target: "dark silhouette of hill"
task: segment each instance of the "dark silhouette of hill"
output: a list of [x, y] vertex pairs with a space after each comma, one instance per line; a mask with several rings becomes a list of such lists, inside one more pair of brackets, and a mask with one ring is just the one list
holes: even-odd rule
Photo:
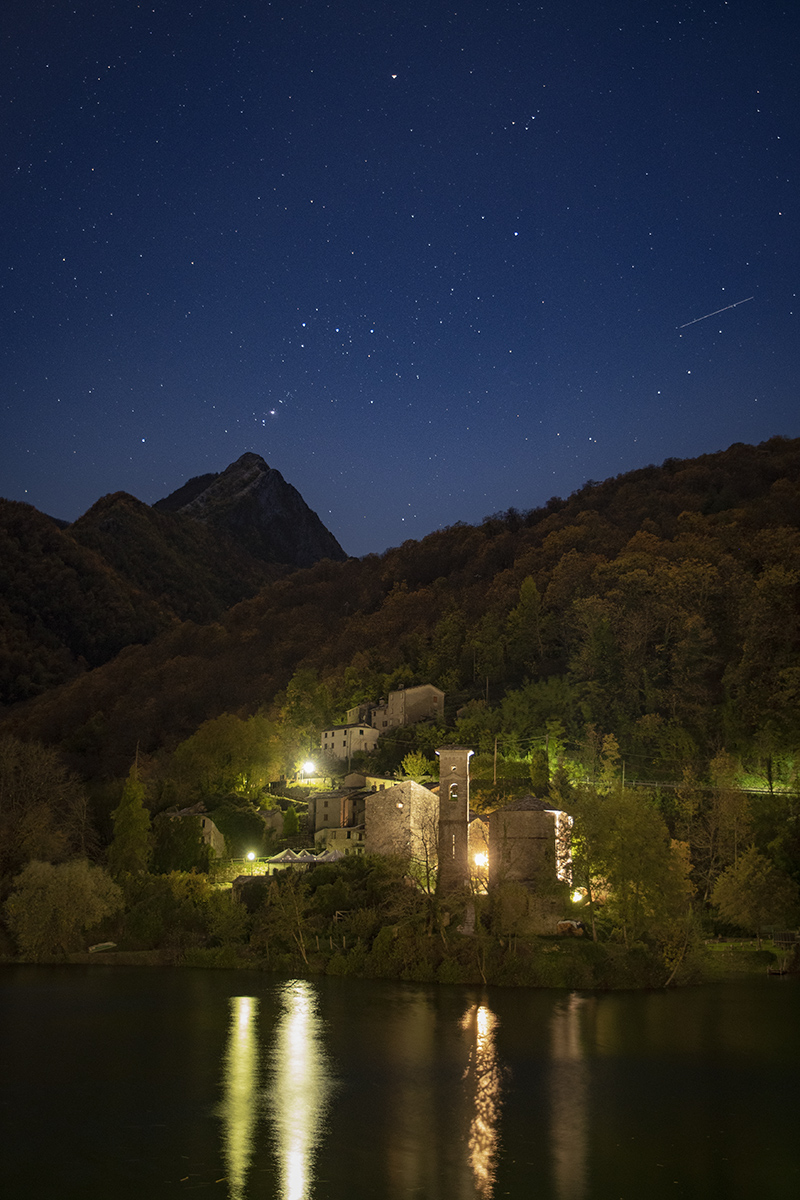
[[[249, 714], [280, 703], [285, 711], [325, 713], [324, 720], [340, 719], [347, 707], [402, 683], [434, 682], [448, 693], [448, 719], [471, 700], [497, 708], [496, 728], [507, 728], [523, 739], [540, 737], [554, 720], [568, 737], [579, 739], [588, 724], [617, 735], [637, 760], [670, 763], [732, 744], [783, 758], [793, 754], [800, 730], [800, 440], [774, 439], [757, 447], [736, 445], [719, 454], [637, 470], [523, 514], [514, 510], [487, 518], [480, 526], [457, 525], [375, 556], [337, 563], [327, 560], [279, 579], [203, 628], [189, 622], [167, 629], [147, 646], [127, 648], [115, 661], [8, 716], [11, 731], [66, 746], [76, 766], [91, 774], [124, 775], [138, 742], [143, 752], [173, 747], [206, 720], [226, 712]], [[459, 736], [477, 741], [482, 725], [459, 726]]]
[[176, 617], [201, 622], [212, 620], [245, 596], [254, 594], [264, 583], [276, 578], [280, 573], [249, 554], [225, 534], [180, 514], [163, 514], [124, 492], [104, 496], [70, 527], [69, 532], [76, 541], [97, 553], [123, 578], [145, 592]]
[[[220, 475], [203, 476], [186, 484], [157, 510], [122, 492], [103, 497], [72, 525], [48, 517], [26, 504], [0, 500], [0, 704], [15, 704], [114, 658], [126, 646], [146, 642], [183, 619], [205, 624], [301, 562], [308, 564], [327, 554], [343, 559], [343, 551], [295, 490], [255, 455], [246, 455]], [[187, 498], [194, 507], [191, 515], [184, 510]]]
[[65, 529], [27, 504], [0, 500], [0, 639], [0, 697], [5, 704], [25, 699], [113, 658], [126, 645], [148, 641], [174, 621], [176, 617], [152, 597], [119, 576], [100, 554], [76, 541]]
[[306, 567], [322, 559], [342, 561], [347, 557], [340, 545], [305, 502], [299, 492], [257, 454], [247, 452], [220, 474], [196, 477], [154, 506], [158, 510], [185, 515], [205, 525], [225, 533], [252, 555], [267, 562]]

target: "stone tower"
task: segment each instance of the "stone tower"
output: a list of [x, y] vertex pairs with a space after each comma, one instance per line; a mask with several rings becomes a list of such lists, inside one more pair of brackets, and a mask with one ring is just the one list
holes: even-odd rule
[[466, 887], [469, 882], [468, 837], [469, 805], [469, 759], [474, 751], [462, 746], [445, 746], [436, 750], [440, 764], [438, 851], [438, 869], [437, 890], [440, 894]]

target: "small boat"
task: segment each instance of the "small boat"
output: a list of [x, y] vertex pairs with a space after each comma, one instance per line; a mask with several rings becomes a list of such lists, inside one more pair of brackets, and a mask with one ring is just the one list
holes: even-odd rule
[[116, 943], [109, 941], [92, 945], [89, 948], [89, 953], [96, 953], [111, 950], [116, 948]]

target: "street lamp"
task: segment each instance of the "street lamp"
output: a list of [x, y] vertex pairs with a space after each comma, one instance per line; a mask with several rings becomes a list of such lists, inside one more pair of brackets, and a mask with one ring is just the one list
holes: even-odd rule
[[251, 876], [253, 873], [253, 864], [256, 857], [255, 853], [252, 851], [248, 852], [246, 857], [250, 864], [250, 870]]

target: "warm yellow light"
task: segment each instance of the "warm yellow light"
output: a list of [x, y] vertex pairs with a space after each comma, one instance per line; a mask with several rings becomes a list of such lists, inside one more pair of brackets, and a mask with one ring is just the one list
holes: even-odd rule
[[256, 856], [254, 852], [251, 851], [247, 853], [247, 859], [251, 862], [255, 860]]
[[474, 855], [474, 861], [477, 867], [486, 867], [488, 864], [488, 855], [482, 852]]
[[303, 765], [303, 770], [305, 774], [312, 774], [315, 769], [315, 764], [311, 761], [306, 761]]
[[571, 898], [573, 903], [578, 903], [585, 899], [586, 894], [584, 889], [580, 888], [573, 891]]

